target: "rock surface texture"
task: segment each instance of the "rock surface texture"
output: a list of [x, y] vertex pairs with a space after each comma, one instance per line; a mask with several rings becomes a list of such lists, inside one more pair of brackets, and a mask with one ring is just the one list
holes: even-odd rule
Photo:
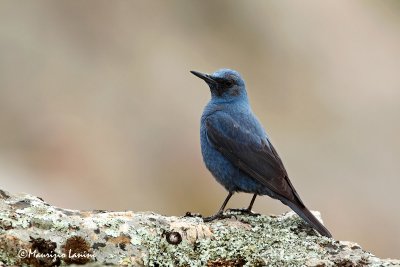
[[0, 266], [26, 265], [31, 266], [52, 266], [82, 264], [89, 266], [117, 265], [128, 266], [400, 266], [400, 260], [380, 259], [365, 251], [356, 243], [335, 240], [320, 236], [304, 223], [298, 216], [291, 212], [278, 216], [252, 216], [231, 212], [226, 213], [227, 219], [204, 223], [202, 218], [190, 215], [179, 217], [168, 217], [149, 212], [138, 212], [80, 211], [57, 208], [46, 203], [40, 198], [25, 194], [12, 194], [0, 190]]

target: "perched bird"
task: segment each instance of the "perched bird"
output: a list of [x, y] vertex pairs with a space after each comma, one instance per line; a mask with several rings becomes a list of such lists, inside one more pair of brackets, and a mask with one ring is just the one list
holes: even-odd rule
[[257, 195], [266, 195], [279, 200], [284, 204], [288, 206], [323, 236], [331, 237], [330, 233], [306, 207], [300, 198], [290, 180], [283, 164], [278, 154], [272, 145], [266, 132], [252, 111], [249, 102], [244, 81], [238, 72], [228, 69], [222, 69], [210, 74], [205, 74], [195, 71], [190, 72], [196, 76], [204, 80], [209, 86], [211, 93], [211, 99], [204, 109], [201, 119], [200, 135], [201, 141], [201, 149], [205, 165], [219, 183], [223, 185], [229, 193], [218, 212], [213, 216], [205, 218], [205, 222], [224, 217], [223, 212], [228, 201], [235, 192], [244, 192], [254, 194], [249, 206], [244, 211], [250, 213]]

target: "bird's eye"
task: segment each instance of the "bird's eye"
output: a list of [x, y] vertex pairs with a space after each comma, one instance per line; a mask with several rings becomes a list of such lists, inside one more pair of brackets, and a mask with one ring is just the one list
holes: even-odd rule
[[233, 84], [234, 83], [230, 80], [226, 80], [224, 83], [225, 86], [227, 87], [231, 87]]

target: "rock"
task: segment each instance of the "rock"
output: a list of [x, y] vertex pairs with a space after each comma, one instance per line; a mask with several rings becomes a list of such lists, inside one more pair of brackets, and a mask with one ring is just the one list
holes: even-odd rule
[[[400, 266], [400, 260], [380, 259], [365, 251], [357, 243], [336, 240], [320, 236], [292, 212], [277, 216], [250, 216], [232, 212], [227, 213], [230, 218], [205, 224], [200, 216], [167, 217], [150, 212], [133, 212], [83, 211], [63, 209], [49, 205], [40, 198], [25, 194], [12, 194], [0, 190], [0, 266], [5, 265], [58, 266], [62, 264], [84, 264], [88, 266], [118, 265], [135, 266], [315, 266]], [[318, 212], [313, 213], [319, 217]]]

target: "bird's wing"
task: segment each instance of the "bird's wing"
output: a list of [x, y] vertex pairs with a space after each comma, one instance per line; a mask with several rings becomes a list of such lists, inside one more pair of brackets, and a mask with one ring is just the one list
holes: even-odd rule
[[237, 167], [248, 175], [267, 187], [275, 193], [282, 196], [288, 200], [295, 203], [303, 204], [289, 179], [283, 164], [275, 149], [266, 137], [260, 137], [246, 129], [226, 113], [220, 113], [207, 117], [205, 123], [208, 139], [215, 148], [227, 158]]

